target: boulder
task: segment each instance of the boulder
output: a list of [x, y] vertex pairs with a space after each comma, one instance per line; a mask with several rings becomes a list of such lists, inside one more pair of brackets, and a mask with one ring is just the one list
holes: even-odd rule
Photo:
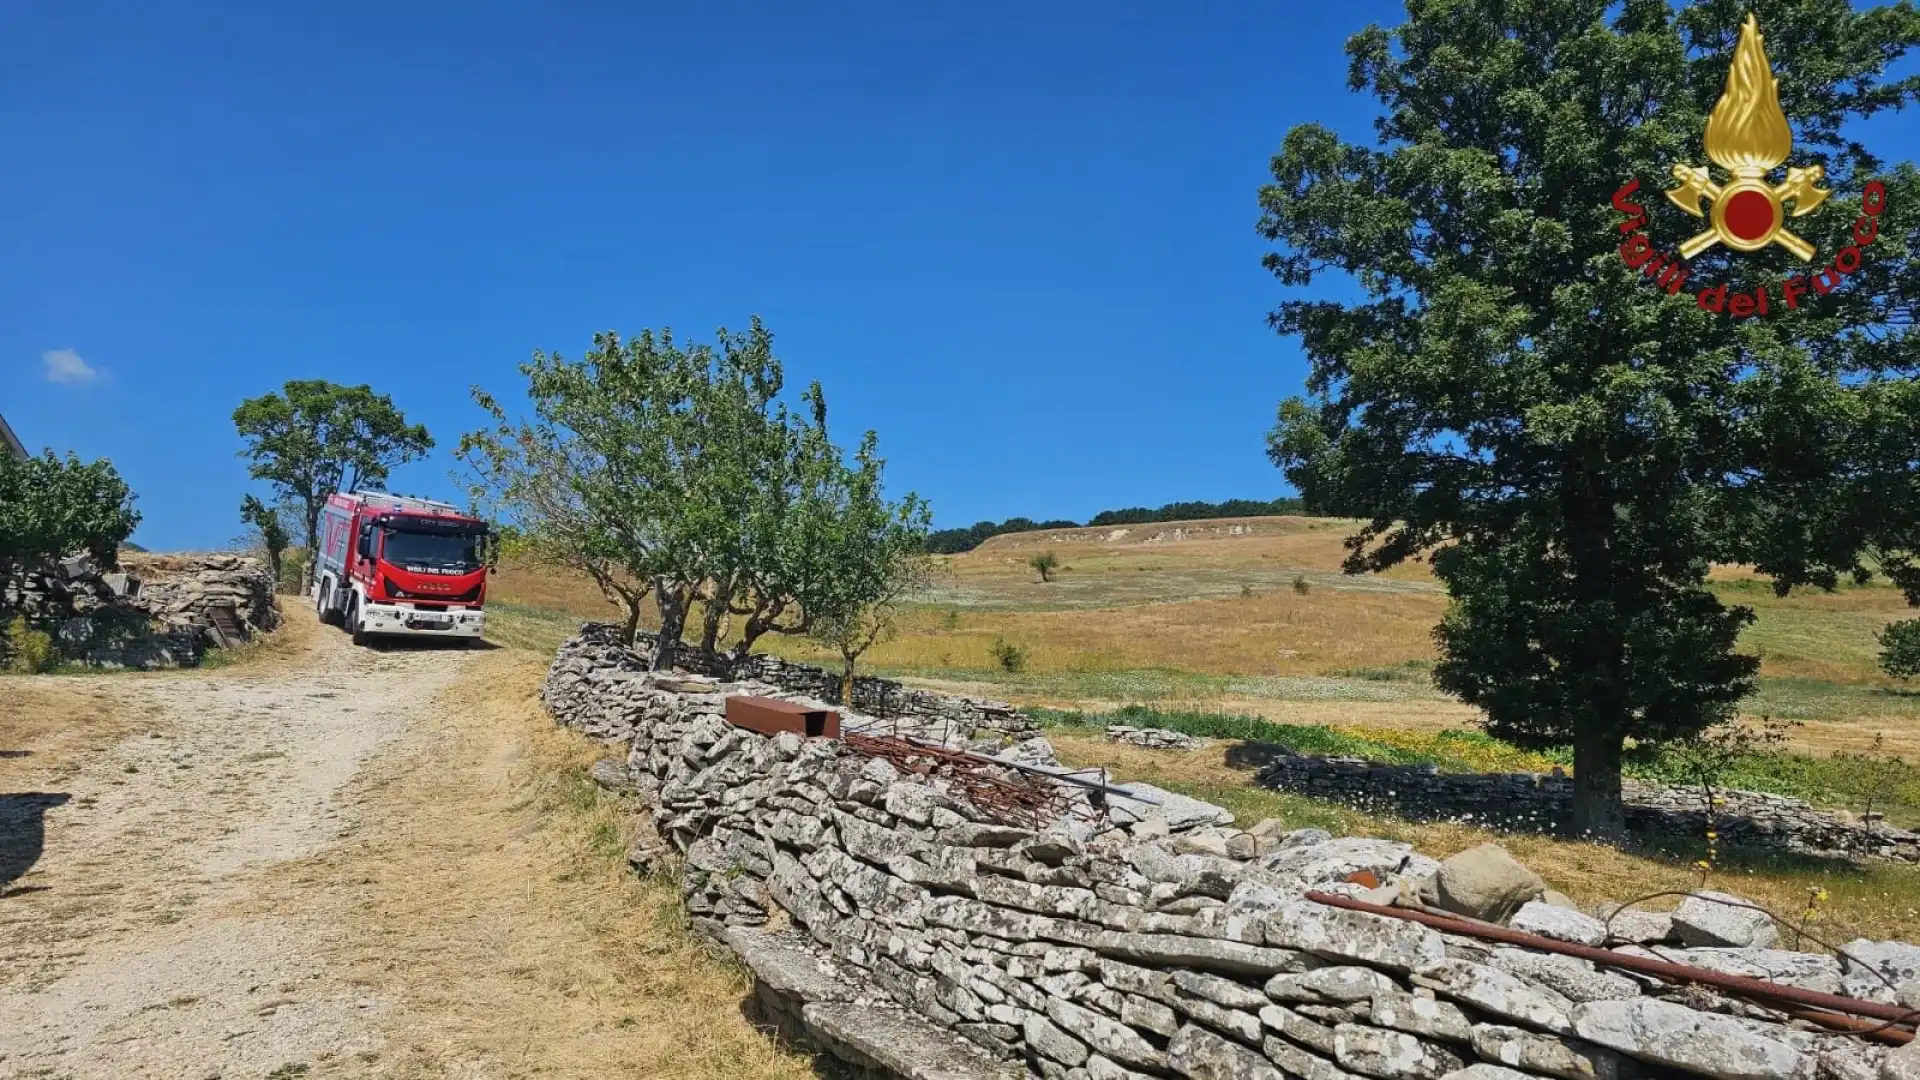
[[1515, 859], [1500, 845], [1486, 843], [1459, 853], [1441, 862], [1434, 884], [1437, 906], [1456, 913], [1491, 922], [1504, 922], [1528, 902], [1539, 899], [1547, 889], [1544, 880]]

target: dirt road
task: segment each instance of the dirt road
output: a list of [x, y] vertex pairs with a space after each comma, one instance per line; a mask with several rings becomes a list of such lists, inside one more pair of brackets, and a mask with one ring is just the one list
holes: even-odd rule
[[0, 1078], [430, 1076], [721, 1075], [806, 1076], [803, 1059], [775, 1050], [739, 1016], [740, 977], [703, 956], [677, 928], [670, 886], [635, 882], [619, 871], [621, 813], [577, 778], [596, 751], [545, 722], [534, 699], [542, 658], [528, 653], [360, 649], [298, 612], [278, 655], [227, 671], [0, 680]]

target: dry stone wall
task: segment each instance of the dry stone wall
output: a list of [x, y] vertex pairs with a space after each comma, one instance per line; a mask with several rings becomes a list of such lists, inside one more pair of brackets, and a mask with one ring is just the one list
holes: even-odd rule
[[[938, 776], [909, 773], [836, 740], [755, 734], [723, 720], [730, 693], [795, 695], [769, 684], [646, 671], [608, 627], [590, 626], [560, 649], [542, 693], [554, 717], [621, 750], [595, 778], [632, 796], [644, 813], [631, 859], [643, 871], [677, 863], [693, 925], [732, 950], [753, 973], [762, 1016], [868, 1074], [930, 1080], [1031, 1077], [1084, 1080], [1177, 1076], [1197, 1080], [1597, 1080], [1693, 1075], [1736, 1080], [1909, 1080], [1920, 1062], [1861, 1040], [1803, 1030], [1759, 1007], [1603, 969], [1583, 960], [1444, 934], [1423, 925], [1305, 900], [1312, 888], [1384, 901], [1405, 890], [1546, 934], [1592, 938], [1598, 919], [1569, 907], [1505, 855], [1476, 850], [1439, 863], [1400, 843], [1261, 824], [1240, 832], [1223, 810], [1131, 789], [1132, 807], [1094, 824], [1071, 817], [1037, 830], [1013, 826], [972, 804]], [[1670, 914], [1621, 916], [1612, 931], [1631, 949], [1717, 970], [1755, 971], [1889, 999], [1920, 991], [1920, 949], [1898, 943], [1854, 943], [1880, 974], [1827, 957], [1781, 951], [1771, 920], [1703, 898]], [[1002, 752], [1034, 762], [1050, 758], [1041, 739]], [[848, 729], [871, 729], [873, 718], [843, 713]]]
[[197, 665], [207, 648], [230, 647], [277, 626], [281, 616], [275, 603], [271, 575], [258, 560], [232, 554], [172, 555], [121, 553], [119, 570], [104, 571], [85, 555], [69, 558], [43, 572], [28, 574], [23, 585], [10, 587], [0, 599], [0, 610], [22, 614], [32, 627], [51, 633], [63, 658], [93, 666], [145, 668]]
[[[1566, 774], [1443, 774], [1430, 765], [1390, 765], [1356, 759], [1299, 755], [1277, 757], [1261, 769], [1259, 780], [1270, 787], [1409, 819], [1459, 821], [1493, 828], [1542, 832], [1564, 832], [1571, 817], [1573, 782]], [[1721, 800], [1714, 825], [1723, 847], [1784, 851], [1824, 857], [1865, 857], [1912, 863], [1920, 862], [1920, 834], [1813, 808], [1802, 800], [1762, 792], [1716, 791]], [[1699, 791], [1628, 780], [1623, 784], [1629, 830], [1646, 839], [1697, 843], [1709, 827]]]
[[[923, 729], [936, 723], [956, 732], [985, 731], [1016, 738], [1036, 733], [1039, 725], [1012, 705], [1004, 702], [922, 690], [885, 678], [855, 675], [852, 703], [841, 702], [842, 676], [822, 668], [756, 652], [737, 660], [685, 650], [676, 662], [689, 671], [735, 680], [761, 682], [836, 705], [844, 704], [880, 719], [911, 718]], [[636, 647], [650, 654], [656, 638], [652, 633], [636, 632]]]

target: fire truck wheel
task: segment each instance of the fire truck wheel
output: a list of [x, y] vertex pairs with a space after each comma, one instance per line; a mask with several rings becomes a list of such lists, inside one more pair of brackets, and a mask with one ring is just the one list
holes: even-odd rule
[[366, 631], [357, 600], [350, 603], [347, 616], [351, 630], [351, 639], [353, 644], [357, 646], [366, 646], [370, 644], [370, 637]]

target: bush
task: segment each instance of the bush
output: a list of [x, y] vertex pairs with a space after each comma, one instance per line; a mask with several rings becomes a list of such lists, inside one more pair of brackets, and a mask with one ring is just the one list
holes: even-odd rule
[[1879, 663], [1882, 670], [1892, 677], [1910, 679], [1920, 675], [1920, 619], [1912, 619], [1889, 624], [1876, 636], [1881, 648]]
[[1311, 590], [1310, 584], [1303, 574], [1297, 574], [1292, 580], [1292, 588], [1296, 594], [1304, 596], [1309, 594]]
[[7, 629], [8, 668], [18, 673], [35, 674], [52, 670], [58, 661], [58, 655], [54, 648], [52, 637], [44, 632], [30, 629], [24, 617], [16, 616]]
[[1057, 556], [1052, 552], [1043, 552], [1033, 556], [1029, 561], [1029, 565], [1039, 573], [1043, 583], [1051, 580], [1051, 574], [1058, 566]]
[[1027, 659], [1027, 653], [1018, 646], [1001, 638], [996, 638], [990, 648], [990, 653], [1002, 669], [1009, 673], [1018, 673], [1024, 669]]

